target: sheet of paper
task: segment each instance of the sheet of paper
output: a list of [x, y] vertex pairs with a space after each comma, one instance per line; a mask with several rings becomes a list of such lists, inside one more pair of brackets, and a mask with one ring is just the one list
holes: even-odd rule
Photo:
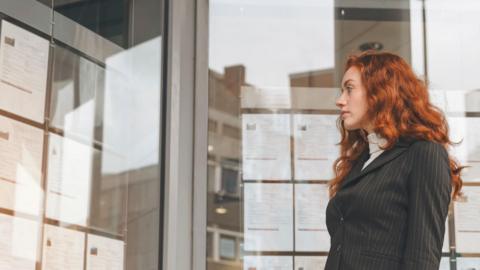
[[480, 118], [476, 117], [449, 117], [447, 118], [449, 125], [450, 137], [453, 142], [462, 142], [458, 145], [453, 146], [450, 152], [455, 158], [459, 160], [461, 165], [471, 166], [462, 170], [462, 179], [466, 182], [480, 182], [480, 128], [476, 128], [480, 126]]
[[93, 152], [92, 147], [68, 138], [51, 133], [49, 137], [48, 169], [47, 178], [47, 200], [46, 215], [50, 218], [73, 224], [86, 225], [87, 218], [89, 213], [90, 189], [91, 183]]
[[457, 270], [480, 270], [480, 258], [460, 257], [458, 258], [457, 259]]
[[39, 224], [38, 222], [21, 218], [0, 214], [0, 269], [31, 270], [35, 270], [35, 265], [36, 259]]
[[68, 229], [47, 224], [45, 224], [43, 246], [42, 269], [55, 270], [83, 270], [84, 262], [85, 234], [81, 232]]
[[1, 24], [0, 65], [0, 108], [40, 123], [43, 123], [48, 69], [49, 47], [49, 41], [30, 32], [7, 21], [3, 20]]
[[462, 166], [470, 166], [465, 168], [461, 171], [462, 176], [462, 180], [465, 182], [476, 182], [476, 183], [480, 182], [480, 161], [476, 161], [470, 160], [470, 161], [461, 163]]
[[443, 244], [442, 248], [442, 252], [449, 252], [450, 250], [449, 237], [449, 233], [448, 218], [445, 224], [445, 232]]
[[42, 202], [41, 174], [43, 143], [43, 131], [39, 129], [5, 117], [0, 116], [0, 207], [35, 215], [39, 214], [41, 202]]
[[119, 240], [107, 238], [105, 237], [89, 234], [87, 240], [87, 270], [124, 270], [124, 242]]
[[101, 231], [110, 233], [116, 235], [125, 235], [126, 230], [124, 221], [126, 217], [127, 213], [126, 209], [127, 205], [128, 181], [129, 175], [124, 173], [120, 174], [112, 174], [102, 172], [102, 156], [109, 155], [108, 151], [104, 148], [101, 150], [93, 148], [92, 177], [92, 186], [90, 196], [91, 211], [89, 214], [89, 227]]
[[295, 256], [294, 259], [295, 270], [315, 270], [324, 269], [326, 263], [327, 257], [321, 256]]
[[450, 262], [449, 257], [442, 257], [440, 263], [439, 270], [450, 270]]
[[465, 201], [459, 202], [455, 202], [455, 214], [456, 246], [457, 252], [480, 252], [480, 186], [464, 186], [462, 189], [465, 196]]
[[333, 178], [333, 162], [339, 155], [339, 147], [336, 145], [340, 140], [339, 132], [336, 127], [336, 123], [337, 115], [325, 115], [303, 114], [298, 114], [294, 116], [294, 163], [295, 180], [327, 180]]
[[243, 180], [291, 180], [290, 137], [290, 116], [286, 114], [242, 114], [242, 148], [243, 170]]
[[293, 261], [292, 257], [288, 256], [244, 256], [244, 265], [243, 270], [291, 270], [293, 267]]
[[245, 236], [244, 249], [248, 251], [293, 251], [293, 188], [292, 184], [274, 184], [252, 183], [244, 183], [244, 232]]
[[330, 237], [327, 230], [325, 213], [328, 202], [328, 187], [324, 184], [295, 184], [295, 251], [324, 251], [328, 252], [330, 248]]
[[448, 91], [436, 89], [430, 89], [428, 93], [429, 93], [430, 102], [434, 105], [441, 109], [442, 111], [446, 111], [447, 109], [447, 105], [446, 92]]
[[54, 70], [52, 88], [52, 99], [50, 109], [50, 125], [63, 130], [65, 134], [69, 134], [72, 136], [77, 136], [92, 141], [94, 129], [95, 107], [95, 100], [100, 93], [96, 93], [97, 81], [101, 69], [96, 64], [61, 46], [57, 46], [54, 51]]
[[476, 89], [460, 89], [456, 86], [455, 89], [445, 89], [439, 90], [444, 92], [446, 106], [444, 111], [449, 112], [459, 113], [472, 112], [479, 112], [480, 96], [480, 92]]

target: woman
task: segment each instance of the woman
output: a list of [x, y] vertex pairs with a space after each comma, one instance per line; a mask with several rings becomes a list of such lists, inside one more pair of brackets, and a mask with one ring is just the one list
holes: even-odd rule
[[460, 176], [461, 167], [449, 156], [446, 148], [453, 143], [449, 140], [447, 123], [441, 111], [430, 103], [426, 84], [416, 77], [409, 65], [399, 56], [389, 53], [368, 52], [348, 58], [342, 83], [341, 95], [335, 102], [342, 112], [338, 124], [341, 133], [340, 156], [334, 163], [335, 177], [329, 184], [330, 198], [326, 212], [326, 221], [331, 240], [331, 246], [325, 270], [438, 270], [445, 230], [445, 224], [450, 201], [460, 195], [462, 184]]

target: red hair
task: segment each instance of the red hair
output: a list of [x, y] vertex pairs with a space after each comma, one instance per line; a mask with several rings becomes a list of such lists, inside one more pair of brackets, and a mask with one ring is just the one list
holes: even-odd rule
[[[358, 55], [353, 55], [348, 58], [345, 68], [345, 72], [351, 67], [357, 67], [361, 74], [362, 83], [367, 92], [367, 102], [368, 106], [367, 117], [373, 120], [374, 132], [388, 140], [385, 149], [392, 148], [400, 136], [411, 139], [433, 141], [441, 144], [446, 148], [454, 143], [450, 141], [448, 134], [448, 124], [444, 115], [440, 109], [430, 103], [428, 91], [426, 83], [417, 77], [409, 65], [400, 57], [394, 54], [385, 52], [366, 51]], [[340, 185], [353, 166], [354, 162], [368, 146], [364, 131], [360, 129], [350, 131], [345, 129], [342, 118], [337, 118], [337, 125], [341, 134], [340, 149], [340, 155], [333, 164], [335, 176], [329, 183], [330, 196], [333, 197], [339, 189]], [[461, 194], [462, 182], [460, 172], [463, 168], [449, 155], [450, 172], [452, 181], [452, 196], [454, 200]]]

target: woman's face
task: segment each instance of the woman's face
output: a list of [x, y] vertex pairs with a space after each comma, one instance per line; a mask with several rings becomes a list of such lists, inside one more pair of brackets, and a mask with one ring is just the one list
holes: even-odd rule
[[341, 112], [341, 117], [344, 123], [344, 127], [348, 130], [364, 129], [370, 134], [373, 130], [373, 129], [368, 119], [367, 112], [368, 106], [367, 101], [366, 90], [361, 81], [361, 74], [358, 68], [353, 66], [348, 69], [343, 76], [341, 88], [341, 95], [336, 101], [336, 106], [340, 108]]

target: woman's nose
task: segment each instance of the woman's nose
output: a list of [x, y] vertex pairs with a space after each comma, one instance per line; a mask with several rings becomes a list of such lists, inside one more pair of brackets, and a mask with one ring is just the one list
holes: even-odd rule
[[343, 108], [341, 107], [345, 106], [345, 100], [343, 96], [343, 94], [339, 96], [336, 100], [336, 106], [340, 108]]

